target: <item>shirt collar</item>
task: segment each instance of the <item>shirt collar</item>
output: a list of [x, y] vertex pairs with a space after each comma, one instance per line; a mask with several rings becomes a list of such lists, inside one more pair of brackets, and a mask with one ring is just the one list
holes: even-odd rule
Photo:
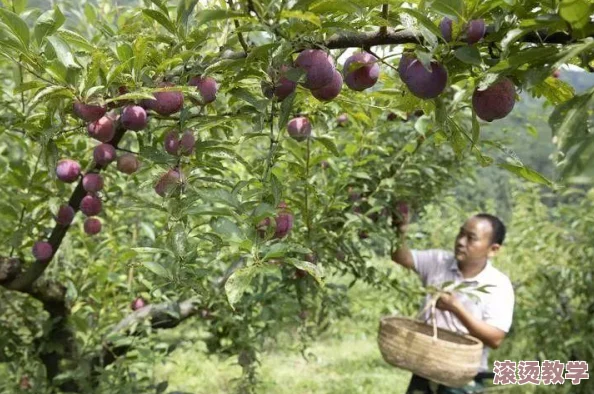
[[481, 272], [480, 272], [475, 276], [471, 278], [464, 278], [461, 272], [458, 267], [456, 259], [452, 256], [450, 264], [450, 270], [457, 271], [458, 275], [459, 275], [463, 282], [472, 282], [479, 283], [483, 282], [484, 284], [486, 278], [488, 277], [490, 268], [492, 267], [492, 263], [490, 259], [487, 260], [487, 263]]

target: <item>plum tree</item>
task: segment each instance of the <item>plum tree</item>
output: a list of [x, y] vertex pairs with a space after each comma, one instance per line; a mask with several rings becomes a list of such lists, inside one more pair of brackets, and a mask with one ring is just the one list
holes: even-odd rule
[[87, 128], [89, 136], [101, 142], [107, 143], [112, 140], [115, 134], [116, 128], [114, 120], [108, 116], [104, 116], [99, 119], [93, 122], [88, 124]]
[[360, 52], [352, 55], [348, 58], [346, 60], [343, 67], [344, 81], [350, 89], [357, 91], [362, 91], [374, 86], [379, 78], [380, 68], [376, 57], [366, 52]]
[[128, 174], [132, 174], [136, 172], [139, 168], [140, 164], [138, 160], [134, 154], [130, 153], [126, 153], [119, 156], [117, 160], [117, 169], [121, 172]]
[[337, 97], [340, 93], [342, 89], [343, 81], [342, 75], [335, 69], [334, 77], [330, 83], [318, 89], [312, 89], [311, 92], [313, 96], [317, 99], [321, 101], [330, 101]]
[[292, 119], [288, 122], [287, 129], [289, 134], [294, 140], [299, 141], [303, 141], [310, 137], [312, 128], [311, 124], [308, 118], [304, 117], [305, 116], [301, 116]]
[[97, 145], [94, 149], [93, 153], [93, 157], [96, 163], [101, 166], [106, 166], [116, 159], [116, 150], [113, 146], [109, 144], [103, 143], [104, 144]]
[[448, 78], [448, 74], [446, 68], [436, 61], [431, 61], [430, 66], [430, 70], [427, 70], [421, 61], [418, 59], [411, 61], [404, 71], [404, 76], [402, 79], [412, 94], [422, 99], [430, 99], [439, 96], [444, 90], [446, 86]]
[[199, 92], [202, 98], [202, 105], [205, 105], [215, 101], [218, 89], [218, 85], [215, 79], [211, 77], [207, 76], [206, 77], [200, 76], [195, 76], [190, 79], [188, 83], [191, 86], [195, 86]]
[[101, 230], [102, 228], [102, 224], [100, 220], [98, 218], [94, 217], [89, 217], [85, 219], [83, 226], [85, 233], [89, 235], [94, 235], [98, 234]]
[[56, 222], [61, 225], [64, 226], [70, 225], [74, 219], [75, 213], [74, 209], [69, 205], [61, 205], [57, 213], [56, 218]]
[[105, 115], [107, 108], [104, 106], [92, 104], [88, 104], [77, 101], [73, 103], [73, 113], [79, 118], [87, 122], [92, 122], [96, 121]]
[[120, 120], [122, 125], [125, 129], [130, 130], [137, 131], [142, 130], [147, 127], [148, 121], [147, 114], [144, 108], [136, 105], [124, 107]]
[[81, 172], [81, 168], [79, 163], [73, 160], [69, 159], [62, 159], [57, 163], [56, 170], [56, 174], [58, 179], [62, 181], [67, 183], [71, 183], [75, 181], [79, 178]]
[[509, 78], [504, 77], [484, 90], [480, 90], [477, 86], [472, 97], [472, 106], [478, 117], [488, 122], [506, 117], [512, 110], [515, 104], [515, 86]]
[[407, 76], [407, 72], [406, 72], [411, 63], [416, 59], [413, 53], [409, 52], [404, 52], [400, 59], [399, 64], [397, 70], [400, 78], [406, 85]]
[[80, 205], [80, 210], [87, 216], [96, 216], [101, 212], [102, 208], [102, 201], [96, 195], [92, 194], [88, 194], [82, 198]]
[[324, 51], [317, 49], [306, 49], [298, 55], [295, 61], [295, 66], [301, 69], [305, 72], [305, 81], [303, 82], [303, 86], [310, 90], [322, 88], [324, 86], [332, 82], [334, 77], [335, 67], [332, 57]]
[[53, 249], [52, 245], [48, 242], [44, 241], [38, 241], [34, 243], [32, 249], [32, 253], [35, 258], [39, 261], [45, 262], [50, 260], [53, 254]]
[[87, 173], [83, 178], [82, 184], [86, 192], [95, 193], [103, 189], [104, 184], [103, 179], [101, 175], [96, 173]]

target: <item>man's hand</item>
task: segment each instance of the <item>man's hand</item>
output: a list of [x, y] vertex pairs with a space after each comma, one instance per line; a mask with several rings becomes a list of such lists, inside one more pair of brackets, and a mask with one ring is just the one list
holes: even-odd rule
[[449, 311], [456, 314], [464, 308], [461, 303], [454, 295], [450, 293], [446, 293], [441, 295], [436, 304], [437, 308], [445, 311]]

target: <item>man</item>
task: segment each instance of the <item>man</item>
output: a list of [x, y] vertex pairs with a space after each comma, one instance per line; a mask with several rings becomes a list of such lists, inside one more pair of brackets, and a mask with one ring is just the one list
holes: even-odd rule
[[[466, 282], [472, 287], [492, 285], [486, 289], [490, 294], [478, 292], [479, 303], [462, 293], [442, 295], [437, 302], [435, 317], [437, 326], [448, 330], [469, 334], [481, 340], [484, 344], [480, 372], [488, 372], [488, 354], [490, 348], [498, 348], [511, 327], [514, 304], [514, 290], [508, 277], [493, 266], [491, 260], [500, 249], [505, 238], [506, 229], [503, 223], [497, 217], [482, 213], [474, 216], [467, 220], [460, 229], [455, 241], [454, 252], [436, 249], [420, 251], [408, 249], [406, 242], [406, 234], [409, 222], [408, 214], [404, 216], [404, 220], [396, 225], [400, 239], [400, 246], [392, 255], [393, 261], [418, 273], [424, 285], [438, 286], [443, 282], [452, 281], [456, 284]], [[412, 378], [406, 393], [410, 394], [433, 393], [432, 389], [437, 387], [437, 394], [455, 394], [470, 393], [482, 387], [480, 381], [473, 381], [461, 389], [447, 387], [413, 374]], [[429, 311], [422, 317], [428, 322]]]

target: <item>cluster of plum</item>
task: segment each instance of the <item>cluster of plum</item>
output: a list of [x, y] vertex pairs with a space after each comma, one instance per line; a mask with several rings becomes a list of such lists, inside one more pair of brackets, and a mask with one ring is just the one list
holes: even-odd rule
[[[82, 186], [86, 193], [80, 202], [79, 208], [86, 217], [83, 227], [86, 234], [95, 235], [101, 231], [102, 223], [96, 216], [102, 212], [102, 201], [99, 195], [104, 186], [103, 178], [95, 169], [102, 169], [117, 160], [117, 169], [124, 174], [133, 174], [139, 169], [140, 163], [135, 154], [127, 152], [121, 155], [117, 154], [114, 140], [118, 127], [124, 130], [140, 131], [145, 129], [149, 122], [149, 110], [163, 116], [168, 116], [178, 112], [183, 108], [184, 95], [170, 82], [162, 82], [156, 86], [161, 89], [153, 94], [154, 99], [142, 99], [138, 105], [127, 100], [121, 100], [124, 105], [119, 115], [114, 111], [108, 112], [107, 106], [96, 103], [86, 103], [78, 100], [73, 103], [73, 115], [87, 123], [88, 136], [100, 142], [93, 151], [94, 169], [83, 175], [80, 163], [71, 159], [59, 159], [55, 170], [57, 178], [63, 182], [72, 183], [82, 178]], [[164, 148], [171, 155], [188, 155], [192, 154], [196, 140], [191, 131], [187, 130], [179, 138], [176, 130], [170, 130], [164, 138]], [[188, 84], [197, 88], [202, 100], [194, 103], [205, 105], [215, 100], [218, 87], [216, 81], [211, 77], [196, 76], [190, 79]], [[164, 173], [157, 181], [154, 188], [157, 194], [164, 197], [183, 179], [178, 168], [173, 168]], [[54, 253], [51, 243], [44, 241], [37, 241], [32, 248], [33, 256], [39, 261], [49, 261]], [[66, 204], [60, 206], [55, 218], [58, 225], [69, 226], [73, 221], [77, 207]], [[122, 87], [118, 90], [122, 94], [127, 93], [127, 88]]]

